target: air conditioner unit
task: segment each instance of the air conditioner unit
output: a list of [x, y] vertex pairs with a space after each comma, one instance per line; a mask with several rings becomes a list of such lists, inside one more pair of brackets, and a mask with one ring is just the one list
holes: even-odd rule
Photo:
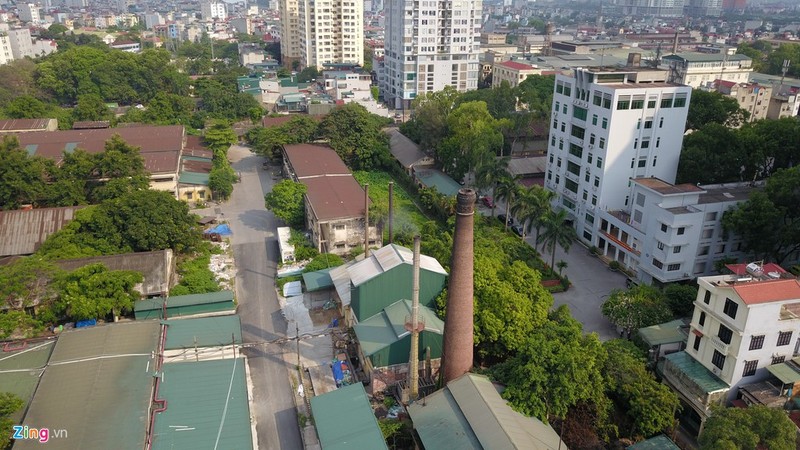
[[712, 373], [716, 375], [720, 375], [721, 371], [718, 367], [714, 366], [713, 368], [712, 366]]

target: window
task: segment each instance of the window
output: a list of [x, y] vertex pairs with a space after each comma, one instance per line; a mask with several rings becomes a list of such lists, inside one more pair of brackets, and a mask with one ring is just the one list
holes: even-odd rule
[[203, 190], [199, 191], [198, 190], [198, 195], [200, 199], [205, 199], [205, 191]]
[[649, 120], [645, 120], [644, 124], [644, 128], [647, 129], [652, 129], [653, 125], [653, 123], [652, 119], [647, 119]]
[[605, 138], [600, 138], [599, 141], [599, 146], [602, 150], [603, 149], [605, 148], [605, 144], [606, 142]]
[[676, 254], [680, 253], [682, 247], [680, 246], [675, 246], [673, 249], [673, 253]]
[[579, 176], [580, 174], [580, 165], [576, 164], [571, 161], [567, 161], [567, 171], [575, 175]]
[[603, 118], [602, 121], [602, 126], [601, 124], [602, 129], [607, 129], [608, 125], [608, 120], [605, 118]]
[[701, 341], [701, 337], [696, 335], [695, 334], [694, 344], [693, 342], [693, 347], [695, 351], [699, 351], [699, 349]]
[[785, 356], [783, 355], [779, 355], [781, 356], [773, 356], [772, 359], [772, 364], [779, 364], [784, 362], [785, 360]]
[[556, 129], [558, 129], [558, 121], [556, 120], [554, 120], [553, 124], [553, 128]]
[[738, 304], [727, 297], [726, 300], [723, 311], [724, 313], [733, 319], [735, 320], [738, 309]]
[[552, 136], [551, 139], [551, 146], [555, 146], [556, 143], [555, 136]]
[[699, 326], [704, 326], [706, 317], [706, 313], [701, 311], [698, 322]]
[[612, 98], [610, 94], [604, 94], [603, 99], [603, 108], [607, 109], [611, 109], [611, 106]]
[[641, 193], [637, 193], [636, 200], [636, 204], [639, 206], [644, 206], [646, 198], [646, 196], [645, 195]]
[[591, 133], [593, 134], [590, 134], [589, 143], [590, 145], [594, 145], [595, 144], [596, 138], [595, 134]]
[[601, 106], [602, 102], [602, 97], [599, 92], [595, 91], [593, 97], [593, 104], [597, 106]]
[[557, 113], [560, 109], [560, 102], [555, 102], [555, 110]]
[[661, 226], [661, 231], [663, 232], [667, 232], [668, 228], [668, 226], [667, 225], [662, 223]]
[[666, 270], [671, 272], [674, 271], [679, 271], [681, 266], [681, 264], [669, 264]]
[[758, 350], [763, 348], [764, 341], [765, 337], [764, 335], [759, 335], [757, 336], [752, 336], [749, 348], [749, 350]]
[[193, 193], [191, 192], [187, 192], [186, 195], [187, 200], [191, 200], [193, 197]]
[[663, 269], [663, 263], [660, 261], [654, 258], [652, 261], [653, 266], [659, 269]]
[[639, 167], [637, 168], [642, 168], [646, 167], [646, 158], [643, 158], [639, 160], [637, 166]]
[[643, 213], [641, 210], [634, 210], [634, 213], [633, 218], [636, 223], [642, 223]]
[[602, 164], [603, 160], [602, 157], [598, 157], [596, 163], [596, 167], [602, 169]]
[[629, 96], [620, 96], [618, 99], [616, 110], [626, 110], [630, 109], [631, 97]]
[[595, 195], [592, 196], [592, 201], [591, 201], [593, 206], [596, 206], [597, 202], [597, 196]]
[[648, 108], [651, 109], [656, 107], [656, 101], [655, 99], [651, 99], [649, 100], [648, 101]]
[[579, 139], [584, 139], [585, 135], [585, 129], [581, 127], [574, 125], [572, 125], [571, 130], [571, 135]]
[[673, 106], [673, 107], [677, 108], [686, 106], [687, 95], [684, 93], [680, 94], [676, 94]]
[[574, 210], [575, 208], [575, 203], [565, 197], [563, 198], [562, 199], [562, 204], [566, 207], [571, 210]]
[[643, 139], [641, 143], [641, 147], [642, 149], [646, 149], [649, 148], [650, 142], [650, 140], [648, 139]]
[[594, 179], [594, 185], [595, 187], [599, 187], [600, 183], [600, 180], [598, 176], [595, 176]]
[[712, 358], [712, 364], [721, 370], [723, 370], [725, 361], [725, 356], [720, 353], [719, 351], [715, 350], [714, 351]]
[[586, 120], [588, 112], [588, 110], [584, 108], [576, 106], [574, 106], [573, 109], [573, 117], [584, 121]]
[[571, 143], [570, 142], [569, 153], [579, 158], [582, 158], [583, 149], [581, 146]]
[[710, 212], [705, 214], [705, 221], [708, 222], [716, 221], [717, 217], [717, 212]]
[[745, 377], [755, 375], [757, 369], [758, 361], [759, 360], [755, 360], [751, 361], [745, 361], [743, 375]]
[[556, 92], [560, 94], [564, 93], [563, 92], [563, 85], [561, 82], [557, 82], [559, 83], [556, 83]]
[[663, 250], [665, 246], [663, 242], [659, 241], [657, 241], [657, 247], [659, 250]]
[[698, 255], [699, 256], [703, 256], [708, 255], [709, 251], [709, 246], [704, 246], [702, 247], [701, 247], [699, 252]]
[[657, 162], [657, 155], [654, 155], [653, 159], [652, 166], [655, 167]]
[[655, 147], [658, 148], [660, 147], [660, 137], [657, 137], [656, 142], [656, 143]]
[[704, 303], [706, 304], [710, 304], [711, 294], [711, 292], [709, 291], [705, 291], [704, 298]]
[[776, 345], [779, 346], [784, 346], [789, 344], [791, 340], [792, 335], [793, 331], [789, 331], [785, 332], [779, 332], [778, 340]]
[[713, 236], [714, 229], [712, 228], [704, 230], [703, 229], [702, 238], [705, 239], [711, 239]]
[[720, 323], [719, 328], [718, 335], [717, 335], [722, 342], [726, 344], [730, 344], [731, 343], [732, 335], [732, 330]]
[[659, 128], [663, 128], [664, 119], [662, 116], [659, 121]]
[[671, 108], [672, 106], [673, 99], [671, 94], [670, 94], [663, 96], [660, 105], [661, 108]]
[[565, 185], [566, 189], [574, 193], [577, 193], [578, 189], [578, 184], [574, 181], [569, 179], [565, 179]]
[[584, 201], [588, 200], [588, 191], [583, 189], [582, 198]]
[[594, 223], [594, 216], [588, 213], [586, 213], [585, 218], [587, 223], [592, 224]]
[[634, 96], [631, 105], [631, 109], [643, 109], [644, 107], [644, 101], [645, 101], [643, 96], [640, 98], [636, 98], [639, 96]]
[[562, 159], [560, 156], [557, 160], [557, 167], [561, 167], [562, 165]]
[[677, 235], [683, 235], [685, 232], [685, 227], [679, 227], [677, 230]]
[[598, 117], [595, 113], [592, 117], [592, 125], [597, 125], [598, 119]]

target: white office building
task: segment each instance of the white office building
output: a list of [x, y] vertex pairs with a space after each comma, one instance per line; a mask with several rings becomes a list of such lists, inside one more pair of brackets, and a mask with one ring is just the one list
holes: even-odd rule
[[[677, 392], [683, 404], [682, 421], [696, 432], [701, 431], [703, 424], [710, 414], [710, 407], [738, 399], [748, 404], [764, 404], [781, 408], [792, 395], [793, 383], [800, 379], [795, 359], [800, 353], [800, 282], [775, 264], [752, 264], [728, 266], [735, 274], [698, 278], [699, 291], [696, 299], [685, 351], [669, 354], [660, 365], [664, 382]], [[776, 375], [774, 382], [760, 383], [772, 375]]]
[[298, 0], [299, 38], [301, 61], [303, 67], [316, 67], [320, 69], [329, 64], [352, 64], [363, 65], [364, 59], [363, 0]]
[[723, 51], [722, 53], [683, 53], [667, 55], [662, 58], [659, 68], [670, 72], [669, 81], [679, 84], [684, 84], [694, 88], [705, 87], [717, 80], [722, 80], [727, 82], [742, 83], [747, 83], [753, 70], [751, 57], [740, 54], [729, 55]]
[[630, 0], [620, 4], [623, 15], [638, 16], [673, 17], [682, 17], [684, 13], [684, 0]]
[[19, 18], [22, 22], [33, 23], [40, 23], [40, 15], [39, 8], [36, 4], [30, 3], [22, 3], [18, 5], [18, 12]]
[[625, 210], [631, 206], [632, 179], [655, 177], [672, 184], [675, 180], [692, 88], [666, 82], [667, 72], [658, 70], [623, 70], [575, 69], [573, 76], [557, 75], [552, 108], [552, 117], [545, 187], [556, 194], [554, 205], [567, 211], [572, 219], [579, 238], [590, 245], [596, 245], [600, 237], [600, 212], [607, 210]]
[[722, 232], [721, 218], [728, 209], [748, 199], [751, 192], [764, 184], [755, 187], [749, 183], [735, 183], [700, 186], [692, 184], [673, 185], [657, 178], [632, 179], [628, 206], [621, 209], [600, 210], [598, 217], [600, 224], [599, 233], [596, 245], [602, 254], [611, 260], [615, 260], [636, 274], [636, 278], [647, 284], [660, 285], [671, 282], [687, 280], [716, 273], [715, 262], [724, 257], [731, 257], [739, 260], [745, 257], [741, 238], [735, 234]]
[[224, 2], [220, 1], [219, 2], [214, 0], [208, 1], [208, 0], [201, 3], [201, 16], [203, 20], [223, 20], [227, 18], [226, 6]]
[[478, 81], [482, 0], [425, 0], [414, 2], [399, 0], [386, 0], [384, 8], [386, 22], [384, 71], [385, 81], [381, 88], [385, 100], [396, 109], [409, 108], [412, 100], [420, 94], [442, 90], [445, 86], [452, 86], [460, 92], [476, 89]]

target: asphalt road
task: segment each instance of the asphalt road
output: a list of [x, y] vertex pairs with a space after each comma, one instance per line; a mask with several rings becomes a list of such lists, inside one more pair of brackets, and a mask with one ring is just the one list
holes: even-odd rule
[[[231, 226], [233, 233], [231, 240], [237, 268], [235, 284], [239, 303], [238, 313], [242, 324], [242, 335], [245, 343], [269, 341], [286, 336], [286, 323], [281, 314], [274, 287], [278, 247], [275, 231], [278, 221], [271, 212], [265, 210], [263, 196], [270, 190], [273, 183], [270, 172], [262, 169], [263, 158], [252, 154], [246, 147], [232, 146], [228, 153], [234, 169], [240, 173], [241, 180], [235, 187], [231, 199], [218, 207]], [[281, 449], [303, 449], [292, 394], [292, 390], [283, 356], [285, 344], [269, 344], [245, 349], [249, 364], [253, 388], [254, 399], [251, 412], [256, 418], [259, 450]]]

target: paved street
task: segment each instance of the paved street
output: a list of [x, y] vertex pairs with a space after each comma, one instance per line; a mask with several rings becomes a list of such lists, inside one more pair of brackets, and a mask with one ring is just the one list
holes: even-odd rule
[[[269, 171], [262, 170], [263, 158], [251, 154], [248, 148], [233, 145], [228, 154], [233, 163], [233, 169], [240, 173], [242, 180], [236, 185], [231, 199], [219, 207], [233, 229], [232, 242], [237, 267], [236, 288], [244, 342], [259, 342], [272, 340], [286, 336], [286, 324], [280, 312], [274, 288], [274, 280], [278, 250], [275, 236], [276, 218], [264, 208], [263, 194], [270, 189], [273, 182]], [[256, 418], [259, 449], [302, 449], [302, 444], [299, 432], [296, 411], [292, 397], [292, 387], [288, 379], [283, 357], [284, 351], [291, 351], [291, 344], [272, 344], [246, 349], [254, 388], [253, 414]]]

